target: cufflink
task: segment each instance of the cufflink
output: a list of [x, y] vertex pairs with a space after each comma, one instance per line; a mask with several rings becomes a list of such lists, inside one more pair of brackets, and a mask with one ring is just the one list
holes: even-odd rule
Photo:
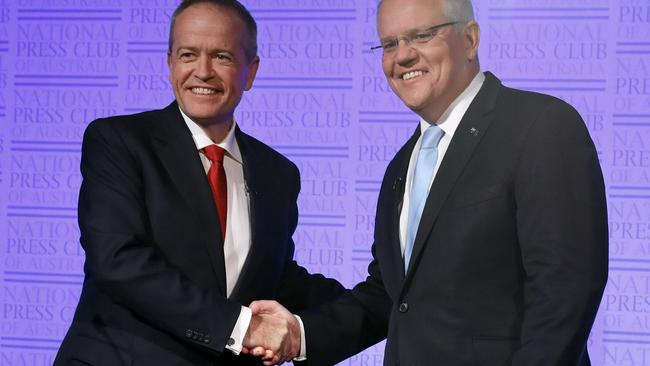
[[229, 338], [227, 342], [227, 345], [230, 346], [234, 346], [235, 342], [236, 341], [232, 338]]

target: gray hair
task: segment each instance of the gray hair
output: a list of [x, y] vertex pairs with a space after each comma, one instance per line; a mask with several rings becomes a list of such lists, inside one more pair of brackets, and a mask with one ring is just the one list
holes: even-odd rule
[[454, 21], [467, 22], [475, 20], [473, 8], [471, 0], [444, 0], [444, 14], [446, 18], [450, 21]]
[[[458, 25], [463, 28], [464, 23], [475, 20], [472, 2], [472, 0], [443, 0], [443, 14], [447, 20], [452, 21], [456, 21], [463, 22]], [[380, 0], [377, 6], [377, 10], [382, 4], [384, 0]]]

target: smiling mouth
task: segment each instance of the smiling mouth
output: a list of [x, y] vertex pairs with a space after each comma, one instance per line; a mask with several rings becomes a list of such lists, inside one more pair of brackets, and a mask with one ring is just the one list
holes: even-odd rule
[[401, 79], [406, 81], [407, 80], [413, 79], [421, 76], [425, 74], [425, 71], [419, 70], [415, 70], [417, 71], [412, 71], [404, 73], [401, 75], [400, 76]]
[[194, 87], [190, 89], [193, 94], [202, 95], [213, 95], [217, 93], [217, 90], [215, 89], [200, 87]]

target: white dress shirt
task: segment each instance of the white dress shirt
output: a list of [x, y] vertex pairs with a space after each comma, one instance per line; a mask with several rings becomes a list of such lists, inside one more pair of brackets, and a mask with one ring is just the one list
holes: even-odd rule
[[[226, 295], [230, 296], [238, 279], [250, 249], [251, 243], [250, 211], [249, 198], [243, 171], [243, 160], [235, 136], [236, 122], [233, 122], [225, 138], [219, 143], [213, 142], [199, 125], [193, 121], [179, 109], [184, 120], [190, 130], [206, 174], [210, 170], [211, 162], [201, 150], [205, 147], [211, 145], [217, 145], [225, 150], [223, 163], [227, 181], [227, 223], [223, 250], [224, 254], [226, 277]], [[242, 306], [240, 314], [231, 334], [232, 344], [225, 347], [235, 354], [239, 354], [243, 347], [243, 340], [249, 327], [253, 312], [247, 306]], [[300, 318], [296, 315], [301, 329], [301, 345], [300, 356], [295, 360], [304, 360], [306, 353], [306, 343], [304, 335], [304, 326]]]
[[[483, 84], [485, 77], [483, 73], [479, 72], [472, 80], [468, 86], [450, 105], [442, 115], [438, 121], [432, 121], [445, 132], [438, 145], [438, 157], [431, 181], [429, 184], [430, 189], [455, 132], [461, 120]], [[402, 255], [404, 255], [407, 231], [409, 206], [411, 201], [409, 201], [412, 188], [414, 172], [424, 131], [432, 124], [422, 118], [420, 121], [420, 135], [413, 149], [409, 162], [406, 178], [402, 209], [400, 214], [399, 229], [399, 234], [401, 250]]]
[[[201, 127], [193, 121], [181, 110], [181, 114], [191, 133], [206, 174], [211, 166], [211, 162], [200, 149], [210, 145], [217, 145], [225, 150], [223, 163], [227, 181], [227, 223], [223, 250], [225, 263], [226, 281], [226, 295], [230, 296], [242, 269], [251, 245], [251, 236], [249, 199], [244, 178], [242, 157], [234, 134], [236, 123], [233, 123], [223, 141], [216, 143], [212, 141]], [[230, 338], [235, 342], [231, 345], [225, 347], [237, 355], [241, 352], [243, 339], [250, 323], [252, 313], [249, 308], [242, 306], [241, 311]]]

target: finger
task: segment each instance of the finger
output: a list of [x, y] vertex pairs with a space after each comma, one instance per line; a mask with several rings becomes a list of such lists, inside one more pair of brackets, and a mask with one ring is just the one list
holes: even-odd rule
[[258, 301], [254, 301], [250, 303], [248, 307], [249, 307], [253, 315], [258, 315], [260, 311], [260, 306], [258, 303]]
[[281, 359], [279, 354], [276, 354], [269, 350], [267, 350], [265, 354], [262, 358], [263, 361], [271, 362], [274, 364], [278, 363], [280, 360]]
[[264, 364], [267, 366], [277, 365], [281, 363], [279, 356], [275, 355], [272, 360], [268, 361], [264, 361]]
[[[264, 349], [262, 347], [262, 353], [260, 356], [262, 359], [263, 360], [268, 360], [268, 361], [272, 360], [275, 355], [275, 354], [273, 351]], [[261, 347], [257, 347], [260, 348], [261, 348]]]
[[256, 307], [261, 309], [268, 308], [273, 308], [278, 305], [280, 304], [275, 301], [276, 300], [254, 300], [256, 301], [252, 301], [249, 305], [250, 308]]
[[279, 363], [279, 359], [278, 359], [275, 357], [269, 360], [265, 360], [263, 361], [264, 365], [268, 366], [273, 365], [275, 365]]
[[279, 308], [281, 308], [281, 305], [275, 301], [271, 300], [258, 300], [253, 302], [248, 306], [254, 314], [265, 313], [272, 314], [278, 311]]
[[267, 350], [263, 347], [261, 346], [257, 346], [253, 348], [263, 355], [266, 351]]
[[260, 357], [265, 356], [266, 353], [264, 348], [262, 347], [256, 347], [251, 350], [251, 354], [257, 357]]
[[276, 355], [273, 354], [275, 353], [270, 350], [266, 350], [265, 354], [263, 358], [265, 360], [269, 360], [273, 359]]
[[243, 346], [241, 352], [245, 354], [248, 354], [250, 351], [247, 347]]

